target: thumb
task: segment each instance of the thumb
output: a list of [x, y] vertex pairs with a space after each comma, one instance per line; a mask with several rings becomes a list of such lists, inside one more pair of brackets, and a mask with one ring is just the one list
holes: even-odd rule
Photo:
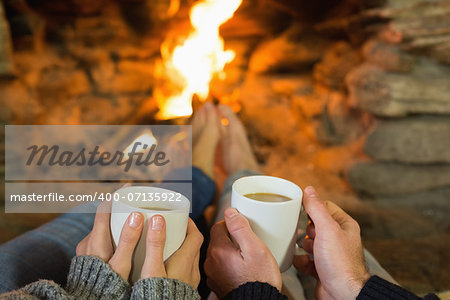
[[256, 244], [262, 243], [252, 230], [249, 223], [247, 219], [242, 215], [234, 208], [229, 207], [225, 210], [224, 217], [226, 226], [229, 233], [235, 240], [239, 244], [239, 248], [245, 252], [250, 248], [254, 248]]
[[329, 212], [332, 217], [340, 226], [340, 227], [346, 231], [357, 230], [359, 230], [359, 226], [357, 222], [341, 208], [335, 204], [331, 202], [327, 202], [327, 207]]
[[329, 211], [325, 202], [320, 199], [316, 191], [312, 186], [307, 186], [304, 191], [303, 205], [311, 220], [315, 224], [316, 230], [322, 228], [328, 228], [331, 226], [336, 226], [337, 224], [331, 215]]
[[141, 278], [162, 277], [166, 277], [166, 272], [163, 259], [165, 241], [166, 239], [166, 226], [165, 221], [163, 216], [159, 215], [153, 215], [149, 222], [146, 240], [146, 255], [144, 263], [142, 269], [141, 274]]

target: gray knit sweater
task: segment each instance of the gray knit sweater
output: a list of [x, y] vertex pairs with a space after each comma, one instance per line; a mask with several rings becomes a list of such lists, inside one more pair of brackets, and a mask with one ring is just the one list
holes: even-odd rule
[[138, 280], [131, 289], [128, 282], [124, 281], [120, 276], [109, 267], [109, 265], [99, 258], [92, 256], [75, 256], [72, 261], [67, 281], [67, 285], [65, 289], [51, 281], [45, 280], [41, 280], [30, 284], [18, 290], [0, 295], [0, 299], [28, 300], [33, 299], [59, 300], [70, 299], [91, 299], [89, 300], [117, 299], [121, 300], [128, 299], [157, 299], [165, 300], [174, 299], [178, 300], [185, 299], [201, 299], [196, 290], [187, 284], [177, 280], [165, 278], [150, 278]]

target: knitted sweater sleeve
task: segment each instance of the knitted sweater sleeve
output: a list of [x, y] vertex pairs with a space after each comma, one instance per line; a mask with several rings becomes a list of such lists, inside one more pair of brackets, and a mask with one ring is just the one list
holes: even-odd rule
[[66, 299], [70, 300], [75, 299], [89, 299], [96, 300], [117, 299], [122, 300], [129, 299], [131, 291], [130, 285], [108, 266], [109, 265], [99, 258], [92, 256], [79, 256], [73, 257], [68, 277], [66, 290], [52, 281], [46, 280], [42, 280], [29, 284], [21, 289], [0, 295], [0, 300], [27, 300], [36, 299], [55, 300]]
[[187, 284], [178, 280], [167, 278], [148, 278], [139, 280], [135, 283], [132, 289], [131, 300], [151, 299], [154, 300], [180, 300], [184, 299], [188, 300], [192, 299], [199, 300], [200, 296], [194, 288]]
[[366, 283], [363, 287], [356, 299], [359, 300], [394, 300], [398, 299], [411, 300], [417, 300], [421, 299], [428, 300], [439, 300], [439, 297], [433, 294], [429, 294], [422, 298], [415, 295], [405, 289], [401, 287], [391, 283], [377, 276], [372, 276]]

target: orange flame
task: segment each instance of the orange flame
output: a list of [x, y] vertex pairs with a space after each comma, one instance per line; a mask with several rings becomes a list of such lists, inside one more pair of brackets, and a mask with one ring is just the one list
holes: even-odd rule
[[197, 95], [201, 100], [205, 100], [209, 94], [209, 84], [213, 77], [226, 78], [223, 70], [226, 64], [234, 60], [235, 54], [233, 50], [224, 50], [224, 42], [219, 33], [219, 27], [231, 18], [242, 2], [242, 0], [204, 0], [195, 4], [190, 10], [190, 19], [194, 30], [186, 39], [183, 44], [176, 46], [173, 51], [169, 51], [169, 39], [165, 41], [161, 47], [162, 61], [156, 66], [156, 78], [163, 78], [169, 81], [171, 86], [169, 95], [166, 95], [161, 87], [155, 87], [154, 94], [160, 108], [157, 118], [162, 119], [167, 119], [192, 115], [192, 96]]
[[[130, 153], [133, 149], [134, 144], [138, 142], [142, 143], [135, 148], [136, 153], [140, 153], [148, 151], [153, 144], [157, 145], [158, 143], [157, 139], [155, 137], [150, 129], [146, 129], [132, 142], [128, 145], [124, 151], [124, 153]], [[148, 145], [144, 147], [144, 145]]]

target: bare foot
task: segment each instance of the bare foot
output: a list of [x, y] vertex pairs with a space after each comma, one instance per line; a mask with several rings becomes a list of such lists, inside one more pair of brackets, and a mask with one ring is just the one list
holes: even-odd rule
[[259, 167], [248, 140], [245, 129], [242, 123], [229, 106], [220, 104], [218, 108], [223, 118], [224, 118], [228, 121], [222, 120], [222, 158], [225, 171], [229, 174], [245, 169], [258, 171]]
[[207, 108], [205, 108], [211, 104], [209, 103], [204, 104], [200, 109], [196, 110], [192, 117], [191, 126], [192, 124], [192, 144], [195, 145], [197, 141], [197, 140], [202, 132], [205, 125], [207, 121]]
[[219, 121], [215, 107], [210, 103], [206, 103], [202, 108], [197, 111], [192, 121], [193, 141], [193, 159], [192, 164], [200, 169], [211, 178], [214, 179], [214, 161], [216, 148], [220, 138]]

